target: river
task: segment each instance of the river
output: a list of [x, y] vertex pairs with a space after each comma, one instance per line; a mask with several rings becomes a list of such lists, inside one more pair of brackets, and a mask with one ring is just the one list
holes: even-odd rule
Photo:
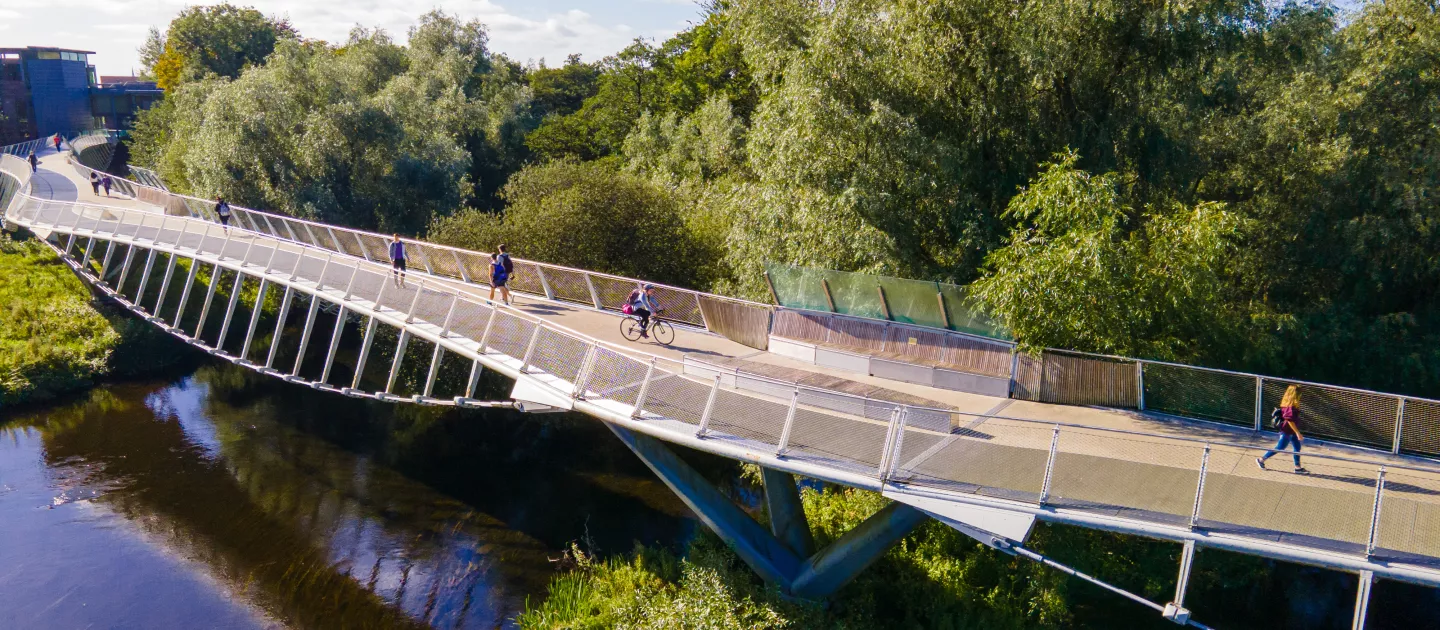
[[509, 628], [529, 597], [540, 597], [572, 542], [601, 553], [625, 553], [637, 542], [680, 547], [696, 526], [683, 504], [598, 423], [569, 415], [523, 416], [509, 411], [441, 410], [355, 400], [283, 383], [225, 363], [208, 363], [184, 375], [161, 380], [105, 385], [65, 402], [0, 416], [0, 628], [173, 627], [179, 628], [396, 627]]

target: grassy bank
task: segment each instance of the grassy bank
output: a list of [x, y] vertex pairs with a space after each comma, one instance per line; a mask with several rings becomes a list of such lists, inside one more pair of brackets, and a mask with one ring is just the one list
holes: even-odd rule
[[0, 234], [0, 345], [0, 407], [46, 400], [71, 391], [81, 389], [108, 375], [136, 375], [171, 365], [181, 357], [172, 340], [161, 332], [95, 300], [89, 290], [55, 254], [38, 240]]

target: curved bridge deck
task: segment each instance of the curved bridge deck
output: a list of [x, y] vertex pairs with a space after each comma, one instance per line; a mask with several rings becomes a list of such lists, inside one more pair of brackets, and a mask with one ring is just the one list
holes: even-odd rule
[[[400, 285], [383, 264], [264, 234], [160, 212], [128, 197], [96, 197], [60, 154], [46, 153], [28, 195], [17, 196], [6, 219], [54, 237], [82, 273], [134, 309], [181, 336], [258, 370], [297, 381], [297, 372], [248, 355], [254, 322], [225, 323], [214, 342], [203, 341], [215, 332], [180, 328], [182, 310], [202, 308], [196, 295], [165, 305], [161, 296], [129, 290], [136, 273], [159, 273], [157, 255], [235, 271], [286, 294], [312, 296], [309, 319], [322, 301], [369, 319], [366, 347], [376, 325], [393, 326], [406, 339], [423, 339], [436, 345], [436, 357], [450, 352], [551, 396], [562, 405], [641, 434], [772, 468], [885, 493], [900, 500], [993, 508], [1048, 520], [1184, 542], [1440, 586], [1440, 467], [1426, 460], [1307, 441], [1304, 456], [1309, 475], [1291, 474], [1288, 452], [1275, 456], [1266, 472], [1253, 463], [1274, 438], [1229, 427], [1131, 412], [994, 398], [834, 371], [760, 351], [703, 331], [681, 329], [674, 347], [629, 343], [619, 337], [616, 314], [522, 295], [513, 308], [489, 302], [483, 286], [414, 272]], [[764, 377], [743, 362], [814, 376], [806, 381], [845, 380], [930, 404], [902, 404]], [[359, 383], [329, 383], [329, 362], [315, 387], [397, 401], [468, 405], [470, 392], [433, 393], [434, 361], [424, 393], [409, 398], [357, 390]], [[214, 350], [245, 331], [239, 352]], [[83, 256], [72, 237], [91, 239]]]

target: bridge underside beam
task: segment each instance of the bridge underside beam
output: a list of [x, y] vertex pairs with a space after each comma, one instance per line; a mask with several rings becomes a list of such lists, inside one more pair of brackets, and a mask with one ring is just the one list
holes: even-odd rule
[[[608, 427], [670, 487], [705, 524], [720, 537], [761, 577], [797, 597], [820, 598], [830, 595], [852, 579], [927, 517], [923, 512], [902, 503], [893, 502], [825, 548], [807, 557], [792, 548], [792, 544], [805, 548], [812, 545], [793, 480], [789, 474], [766, 470], [767, 504], [778, 506], [778, 515], [772, 512], [773, 527], [781, 533], [779, 537], [762, 527], [659, 440], [607, 423]], [[807, 529], [804, 537], [795, 532], [799, 526]]]

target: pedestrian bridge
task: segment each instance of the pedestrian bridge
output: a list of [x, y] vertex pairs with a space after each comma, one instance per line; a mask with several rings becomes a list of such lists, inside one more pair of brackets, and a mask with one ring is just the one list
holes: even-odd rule
[[[402, 284], [384, 261], [385, 236], [240, 208], [229, 231], [214, 222], [210, 203], [121, 179], [112, 195], [92, 195], [80, 154], [95, 143], [82, 137], [61, 152], [43, 147], [38, 171], [13, 154], [0, 157], [5, 221], [43, 237], [85, 281], [145, 319], [210, 353], [279, 379], [335, 393], [403, 403], [577, 411], [604, 422], [760, 575], [801, 597], [823, 597], [840, 587], [922, 520], [934, 517], [996, 549], [1054, 564], [1023, 546], [1036, 519], [1172, 541], [1183, 544], [1175, 597], [1162, 605], [1107, 586], [1181, 623], [1201, 627], [1184, 608], [1186, 582], [1196, 549], [1212, 548], [1359, 573], [1355, 625], [1363, 626], [1372, 581], [1380, 577], [1440, 587], [1440, 464], [1398, 448], [1378, 452], [1335, 443], [1306, 444], [1307, 475], [1290, 474], [1287, 454], [1274, 458], [1268, 472], [1254, 466], [1274, 435], [1172, 416], [1021, 400], [994, 391], [994, 375], [976, 374], [975, 388], [943, 388], [819, 366], [779, 339], [769, 353], [775, 307], [663, 286], [659, 300], [682, 326], [674, 347], [629, 343], [619, 337], [615, 307], [639, 281], [519, 260], [513, 286], [522, 293], [512, 307], [491, 301], [482, 283], [485, 254], [411, 241], [412, 271]], [[809, 537], [793, 474], [882, 493], [895, 502], [842, 538], [818, 551]], [[667, 442], [762, 466], [770, 523], [759, 525], [669, 450]], [[476, 382], [486, 368], [516, 381], [511, 401], [477, 401]], [[363, 333], [347, 379], [335, 368], [347, 320], [359, 322]], [[417, 344], [429, 350], [425, 365], [407, 365]], [[412, 392], [401, 387], [406, 370], [424, 375]], [[380, 337], [396, 339], [377, 362], [372, 351]], [[263, 314], [266, 301], [279, 304], [272, 321]], [[459, 369], [467, 377], [447, 380], [438, 375]], [[282, 338], [298, 352], [281, 352]]]

